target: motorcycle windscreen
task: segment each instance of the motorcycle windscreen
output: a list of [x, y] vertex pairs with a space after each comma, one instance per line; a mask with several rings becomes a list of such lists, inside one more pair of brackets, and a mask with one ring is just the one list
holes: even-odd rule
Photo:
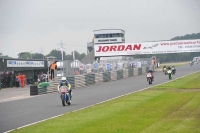
[[68, 88], [67, 86], [61, 86], [60, 89], [60, 93], [66, 93]]
[[151, 77], [151, 73], [149, 73], [148, 72], [147, 77]]

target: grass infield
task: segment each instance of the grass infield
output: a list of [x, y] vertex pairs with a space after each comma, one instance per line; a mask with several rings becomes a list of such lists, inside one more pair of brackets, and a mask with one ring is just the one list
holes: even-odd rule
[[131, 94], [123, 97], [90, 107], [83, 110], [68, 113], [59, 117], [42, 122], [23, 128], [12, 131], [18, 133], [116, 133], [167, 133], [171, 132], [180, 133], [199, 133], [200, 131], [200, 72], [192, 74], [183, 78], [175, 80], [165, 84], [153, 87], [149, 89]]

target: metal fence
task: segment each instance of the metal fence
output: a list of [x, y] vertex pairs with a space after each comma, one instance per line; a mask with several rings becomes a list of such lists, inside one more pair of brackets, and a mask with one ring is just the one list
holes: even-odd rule
[[75, 61], [70, 60], [58, 61], [57, 64], [57, 68], [58, 68], [57, 72], [57, 76], [65, 76], [67, 77], [77, 75], [83, 75], [99, 73], [109, 72], [123, 70], [130, 69], [131, 72], [131, 69], [129, 68], [140, 68], [148, 66], [151, 66], [151, 58], [140, 58], [142, 59], [137, 59], [119, 60], [98, 60], [94, 61], [90, 60], [86, 61], [73, 60]]

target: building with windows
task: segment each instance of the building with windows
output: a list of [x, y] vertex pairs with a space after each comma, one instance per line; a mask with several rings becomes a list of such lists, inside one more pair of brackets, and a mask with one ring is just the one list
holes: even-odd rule
[[113, 44], [120, 43], [125, 43], [125, 31], [120, 29], [103, 29], [101, 30], [95, 30], [93, 31], [94, 35], [94, 45], [97, 44], [111, 44], [115, 43]]
[[[125, 43], [125, 31], [121, 29], [102, 29], [98, 30], [94, 30], [93, 32], [94, 36], [92, 40], [92, 42], [88, 42], [87, 45], [87, 55], [84, 60], [92, 60], [94, 57], [94, 45], [103, 44], [110, 44]], [[120, 58], [122, 58], [121, 55]]]

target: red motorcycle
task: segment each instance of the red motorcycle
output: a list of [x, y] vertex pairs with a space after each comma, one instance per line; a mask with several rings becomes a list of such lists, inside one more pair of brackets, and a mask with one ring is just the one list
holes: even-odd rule
[[147, 82], [150, 84], [152, 84], [153, 80], [153, 76], [152, 73], [148, 72], [150, 73], [147, 73], [146, 78], [147, 76]]

